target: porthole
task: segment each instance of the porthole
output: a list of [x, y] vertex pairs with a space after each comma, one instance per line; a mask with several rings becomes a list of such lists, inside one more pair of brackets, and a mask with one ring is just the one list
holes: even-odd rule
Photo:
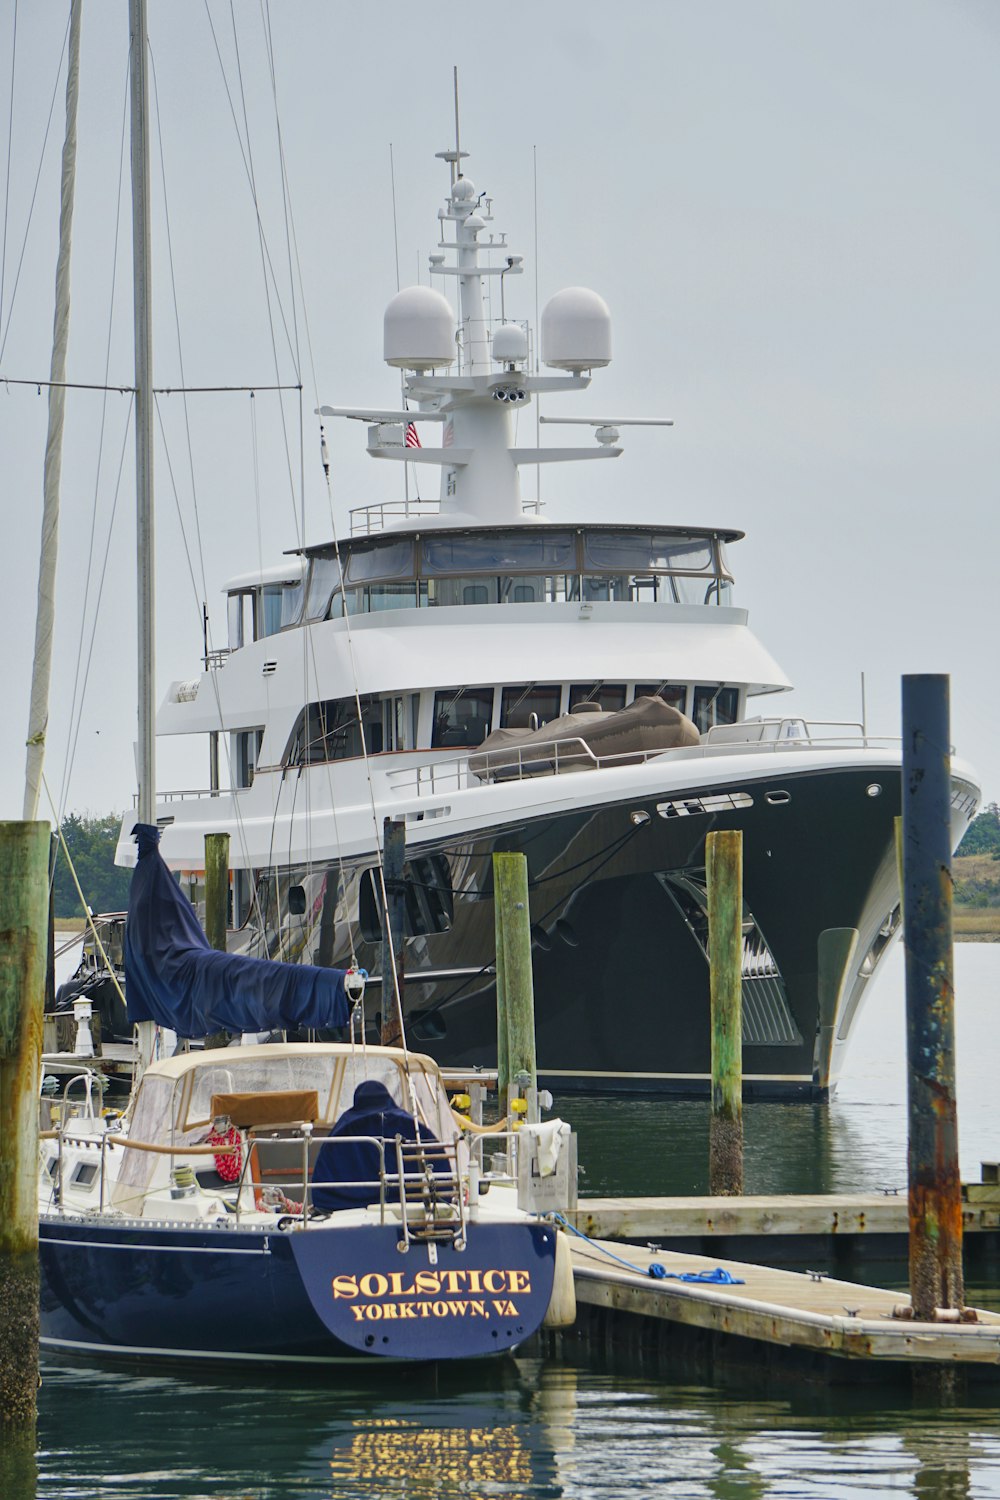
[[765, 799], [768, 804], [774, 806], [781, 806], [789, 804], [791, 800], [791, 794], [786, 790], [769, 791], [765, 795]]
[[880, 784], [876, 783], [870, 783], [866, 789], [866, 795], [870, 798], [876, 798], [880, 796], [882, 792], [882, 788]]

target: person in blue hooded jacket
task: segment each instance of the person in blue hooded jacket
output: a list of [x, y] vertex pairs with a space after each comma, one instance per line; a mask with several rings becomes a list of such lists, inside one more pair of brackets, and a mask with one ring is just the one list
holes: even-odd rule
[[[351, 1138], [372, 1137], [385, 1140], [385, 1166], [388, 1177], [396, 1176], [397, 1164], [394, 1142], [397, 1135], [405, 1142], [415, 1143], [418, 1138], [415, 1118], [398, 1105], [384, 1085], [373, 1080], [357, 1085], [352, 1106], [337, 1121], [318, 1155], [312, 1174], [312, 1204], [317, 1210], [326, 1211], [364, 1206], [378, 1201], [380, 1158], [377, 1146], [370, 1140]], [[419, 1142], [430, 1149], [427, 1159], [436, 1173], [448, 1173], [452, 1169], [436, 1138], [425, 1125], [420, 1125]]]

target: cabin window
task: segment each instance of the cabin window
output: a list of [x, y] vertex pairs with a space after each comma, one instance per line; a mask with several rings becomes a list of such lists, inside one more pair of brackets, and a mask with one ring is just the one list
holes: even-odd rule
[[695, 688], [692, 717], [700, 733], [704, 733], [715, 725], [726, 725], [735, 723], [738, 716], [739, 690], [735, 687], [700, 686]]
[[422, 571], [425, 576], [482, 572], [491, 573], [573, 571], [575, 567], [575, 540], [571, 532], [550, 531], [546, 528], [532, 528], [525, 532], [496, 534], [480, 536], [424, 537], [422, 543]]
[[559, 716], [562, 690], [560, 685], [531, 685], [505, 687], [502, 691], [500, 725], [505, 728], [531, 728], [532, 715], [537, 716], [538, 727]]
[[493, 687], [467, 687], [456, 690], [439, 691], [435, 694], [432, 748], [444, 748], [480, 745], [492, 727], [493, 702]]
[[659, 697], [680, 711], [684, 713], [687, 697], [687, 688], [683, 685], [666, 682], [638, 684], [635, 685], [634, 698], [647, 697]]
[[341, 568], [339, 560], [334, 557], [314, 557], [310, 565], [304, 613], [305, 620], [321, 620], [326, 618], [329, 612], [333, 593], [341, 588]]
[[[352, 697], [314, 703], [301, 712], [289, 740], [282, 763], [286, 765], [309, 765], [360, 757], [363, 753], [356, 698]], [[406, 714], [404, 696], [384, 696], [361, 695], [361, 723], [364, 733], [364, 748], [370, 755], [406, 748], [405, 739]]]
[[254, 638], [254, 622], [253, 617], [254, 599], [253, 590], [233, 592], [228, 597], [228, 641], [230, 650], [235, 651], [250, 643]]
[[578, 704], [589, 703], [596, 703], [606, 712], [615, 712], [624, 708], [626, 701], [626, 684], [600, 682], [589, 684], [575, 684], [570, 687], [569, 706], [571, 712]]
[[284, 586], [280, 583], [265, 585], [261, 588], [259, 597], [257, 638], [263, 638], [277, 633], [281, 626], [282, 614], [282, 605]]
[[346, 560], [346, 576], [349, 583], [354, 584], [375, 579], [394, 579], [414, 575], [414, 544], [412, 539], [395, 539], [391, 541], [351, 548]]
[[305, 591], [303, 579], [292, 582], [285, 582], [281, 588], [281, 601], [279, 630], [299, 623], [301, 618], [304, 595]]
[[712, 567], [712, 547], [709, 539], [678, 537], [656, 533], [610, 532], [587, 532], [584, 542], [585, 567], [603, 571], [638, 573], [683, 571], [688, 572], [704, 572]]
[[252, 785], [264, 733], [263, 727], [236, 732], [233, 736], [233, 760], [231, 771], [235, 779], [234, 785], [238, 789], [246, 789]]

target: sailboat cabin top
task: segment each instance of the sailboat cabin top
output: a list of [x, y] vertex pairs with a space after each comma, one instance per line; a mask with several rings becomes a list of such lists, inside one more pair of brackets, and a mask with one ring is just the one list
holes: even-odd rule
[[730, 605], [733, 582], [724, 547], [744, 534], [731, 530], [593, 524], [583, 527], [548, 525], [438, 529], [426, 532], [396, 532], [310, 547], [284, 565], [228, 583], [230, 651], [284, 629], [343, 616], [404, 608], [586, 602]]

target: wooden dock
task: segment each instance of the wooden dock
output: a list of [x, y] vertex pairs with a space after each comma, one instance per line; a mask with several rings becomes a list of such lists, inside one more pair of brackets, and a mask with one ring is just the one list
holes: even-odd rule
[[[864, 1364], [871, 1373], [900, 1373], [902, 1367], [987, 1373], [1000, 1379], [1000, 1313], [977, 1311], [975, 1322], [918, 1323], [898, 1315], [898, 1308], [910, 1305], [906, 1294], [816, 1275], [804, 1274], [736, 1261], [580, 1239], [570, 1235], [578, 1311], [576, 1335], [586, 1341], [596, 1336], [607, 1346], [634, 1341], [638, 1331], [661, 1325], [656, 1346], [662, 1351], [675, 1341], [678, 1351], [711, 1341], [716, 1351], [723, 1343], [730, 1354], [758, 1359], [760, 1351], [781, 1357], [800, 1355], [815, 1367], [817, 1360], [829, 1371], [831, 1359], [854, 1379]], [[673, 1276], [722, 1268], [741, 1284], [721, 1285], [652, 1278], [648, 1269], [655, 1260]]]
[[[897, 1194], [854, 1194], [717, 1197], [627, 1197], [579, 1199], [577, 1210], [567, 1213], [569, 1222], [592, 1238], [646, 1243], [655, 1239], [695, 1241], [774, 1238], [782, 1236], [824, 1238], [885, 1235], [906, 1236], [909, 1228], [906, 1191]], [[972, 1184], [964, 1189], [963, 1228], [968, 1235], [1000, 1229], [1000, 1186]]]

